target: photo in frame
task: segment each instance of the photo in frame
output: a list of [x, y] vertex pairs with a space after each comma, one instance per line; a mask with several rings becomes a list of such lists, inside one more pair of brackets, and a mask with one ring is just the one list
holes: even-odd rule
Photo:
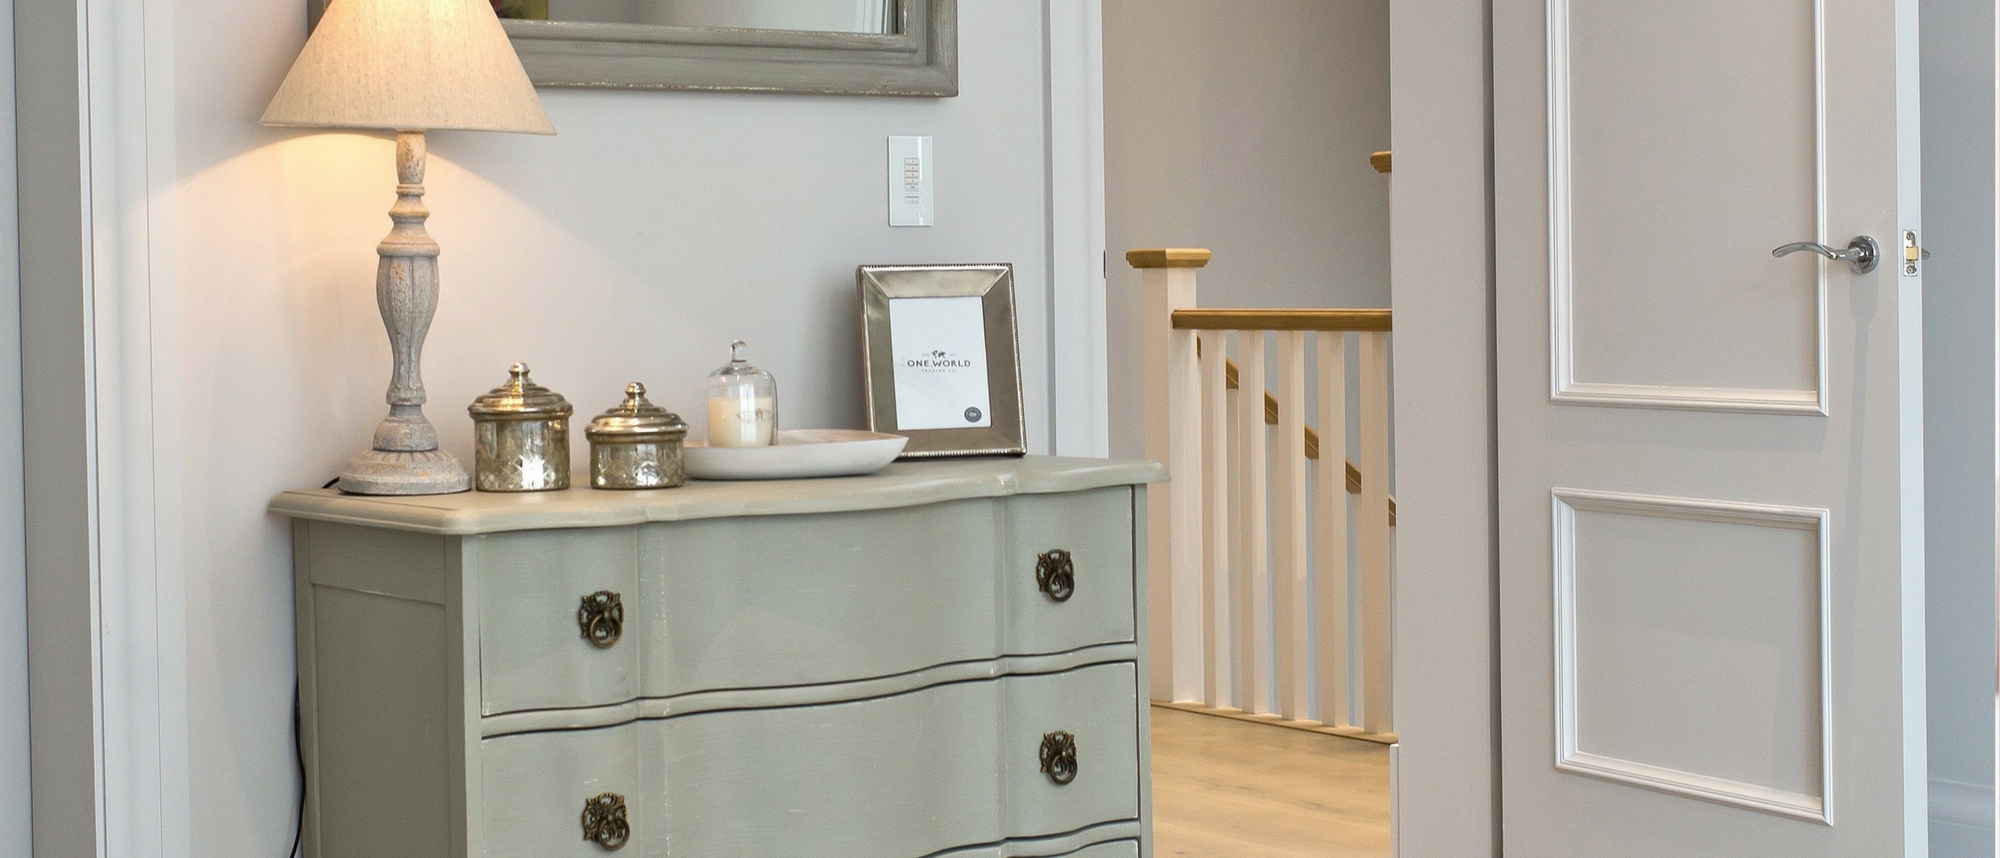
[[1007, 263], [974, 265], [860, 266], [856, 271], [863, 318], [864, 374], [870, 430], [909, 437], [902, 458], [1025, 454], [1025, 436], [1012, 269]]

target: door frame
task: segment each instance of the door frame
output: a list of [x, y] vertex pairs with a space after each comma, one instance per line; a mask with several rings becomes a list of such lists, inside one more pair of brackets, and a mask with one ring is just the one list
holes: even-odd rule
[[20, 307], [20, 349], [29, 695], [33, 851], [36, 856], [106, 855], [174, 858], [190, 854], [190, 805], [178, 439], [174, 281], [177, 248], [172, 238], [174, 159], [173, 0], [58, 0], [15, 4], [13, 45]]
[[1391, 0], [1391, 273], [1396, 326], [1395, 362], [1398, 529], [1397, 596], [1394, 620], [1395, 721], [1400, 739], [1394, 781], [1396, 854], [1408, 858], [1499, 854], [1496, 452], [1493, 340], [1493, 257], [1491, 159], [1490, 15], [1488, 0]]

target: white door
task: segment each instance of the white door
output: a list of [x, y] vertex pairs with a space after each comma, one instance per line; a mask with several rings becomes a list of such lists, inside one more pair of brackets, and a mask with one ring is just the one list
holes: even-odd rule
[[[1925, 854], [1919, 277], [1903, 265], [1903, 230], [1918, 229], [1914, 0], [1497, 0], [1493, 2], [1503, 824], [1508, 858], [1692, 856], [1913, 856]], [[1804, 252], [1775, 259], [1774, 247], [1809, 240], [1840, 249], [1861, 234], [1879, 241], [1884, 259], [1869, 273]]]

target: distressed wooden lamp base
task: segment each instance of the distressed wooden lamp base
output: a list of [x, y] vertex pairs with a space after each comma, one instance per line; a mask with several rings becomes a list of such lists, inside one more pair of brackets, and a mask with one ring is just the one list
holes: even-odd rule
[[419, 451], [393, 451], [371, 450], [352, 457], [337, 486], [343, 492], [366, 495], [425, 495], [458, 493], [470, 490], [470, 479], [467, 471], [452, 455], [441, 450]]
[[437, 245], [423, 228], [429, 212], [422, 203], [426, 146], [422, 131], [401, 131], [397, 137], [398, 199], [390, 213], [394, 227], [378, 247], [377, 298], [393, 352], [392, 382], [386, 398], [391, 411], [374, 433], [373, 449], [353, 457], [337, 484], [342, 492], [371, 495], [421, 495], [466, 492], [471, 487], [468, 473], [454, 457], [441, 449], [436, 430], [421, 412], [426, 399], [420, 371], [422, 345], [434, 313], [438, 296]]

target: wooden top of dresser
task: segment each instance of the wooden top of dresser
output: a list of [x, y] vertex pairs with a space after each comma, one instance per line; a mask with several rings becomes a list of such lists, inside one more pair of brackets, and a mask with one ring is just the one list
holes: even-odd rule
[[827, 479], [729, 482], [692, 481], [676, 489], [627, 491], [591, 489], [583, 485], [559, 492], [497, 493], [476, 492], [421, 496], [359, 496], [328, 489], [285, 491], [270, 501], [270, 511], [289, 517], [445, 535], [466, 535], [519, 530], [612, 526], [721, 517], [839, 512], [911, 506], [951, 500], [1065, 492], [1165, 481], [1165, 467], [1147, 461], [1030, 456], [1026, 457], [895, 462], [873, 475]]

